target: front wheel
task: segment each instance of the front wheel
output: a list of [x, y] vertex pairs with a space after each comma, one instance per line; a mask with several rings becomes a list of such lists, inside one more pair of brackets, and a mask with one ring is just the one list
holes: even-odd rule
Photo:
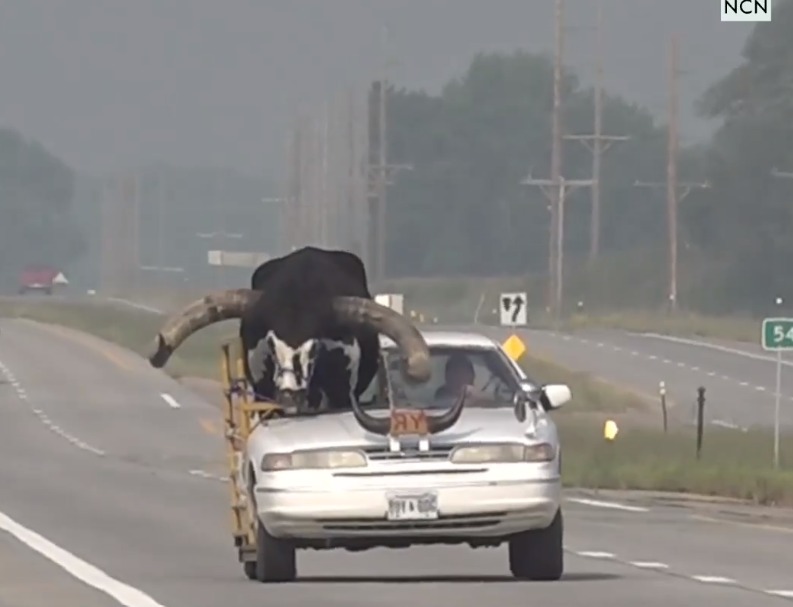
[[296, 575], [296, 549], [291, 542], [271, 536], [267, 531], [261, 521], [257, 521], [256, 563], [245, 563], [245, 573], [250, 577], [247, 566], [252, 565], [253, 579], [263, 583], [294, 581]]
[[552, 522], [547, 528], [525, 531], [512, 537], [509, 542], [509, 564], [512, 575], [518, 579], [537, 581], [556, 581], [562, 577], [564, 567], [563, 534], [563, 520], [561, 507], [557, 512]]

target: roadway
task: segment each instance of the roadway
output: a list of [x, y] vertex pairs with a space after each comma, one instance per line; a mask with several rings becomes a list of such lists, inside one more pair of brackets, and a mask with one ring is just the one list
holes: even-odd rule
[[711, 600], [725, 607], [788, 605], [793, 598], [790, 564], [793, 560], [793, 522], [782, 520], [753, 525], [751, 517], [736, 521], [715, 509], [674, 506], [654, 501], [607, 500], [569, 491], [566, 500], [567, 574], [561, 583], [514, 583], [506, 574], [506, 549], [428, 548], [394, 551], [378, 550], [359, 554], [304, 552], [299, 554], [300, 582], [267, 587], [244, 579], [229, 536], [227, 488], [220, 480], [223, 454], [218, 409], [131, 353], [86, 335], [18, 320], [0, 319], [0, 487], [0, 606], [35, 607], [56, 603], [77, 607], [207, 607], [257, 604], [355, 606], [453, 603], [461, 607], [485, 604], [496, 596], [501, 606], [525, 605], [527, 598], [550, 607], [580, 604], [583, 595], [589, 605], [685, 606]]
[[[705, 417], [709, 422], [730, 427], [772, 426], [774, 417], [776, 366], [774, 354], [765, 352], [758, 345], [692, 338], [688, 339], [654, 334], [642, 334], [602, 329], [584, 330], [568, 333], [541, 330], [519, 329], [515, 331], [531, 352], [547, 357], [567, 367], [583, 371], [634, 390], [657, 402], [660, 381], [665, 383], [669, 400], [674, 402], [678, 414], [686, 421], [693, 421], [698, 386], [706, 387]], [[780, 418], [782, 426], [793, 427], [793, 361], [783, 360]], [[475, 329], [503, 341], [512, 331], [506, 328], [480, 326]]]

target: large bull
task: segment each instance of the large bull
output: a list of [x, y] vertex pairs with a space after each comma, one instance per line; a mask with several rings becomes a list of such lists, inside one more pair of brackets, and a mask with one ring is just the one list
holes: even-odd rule
[[[262, 264], [253, 274], [251, 289], [235, 289], [205, 296], [168, 319], [158, 335], [155, 351], [149, 359], [153, 367], [162, 367], [176, 348], [193, 333], [211, 324], [230, 319], [240, 319], [240, 335], [246, 354], [245, 373], [257, 396], [305, 411], [321, 409], [324, 400], [333, 409], [357, 409], [379, 428], [383, 422], [359, 410], [358, 400], [376, 375], [380, 359], [379, 332], [389, 337], [398, 345], [403, 358], [402, 373], [408, 382], [424, 382], [430, 378], [429, 350], [421, 334], [405, 317], [373, 301], [362, 261], [353, 253], [306, 247]], [[457, 421], [462, 407], [461, 403], [432, 420], [432, 431], [437, 432]]]

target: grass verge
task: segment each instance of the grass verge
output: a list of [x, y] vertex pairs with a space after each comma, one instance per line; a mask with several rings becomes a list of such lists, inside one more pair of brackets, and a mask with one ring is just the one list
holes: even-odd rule
[[[164, 317], [149, 312], [118, 307], [99, 302], [74, 304], [62, 302], [39, 302], [23, 303], [0, 302], [0, 317], [14, 317], [61, 325], [88, 333], [130, 349], [143, 356], [147, 356]], [[190, 375], [218, 378], [219, 342], [236, 334], [235, 322], [228, 321], [209, 328], [190, 337], [168, 362], [166, 372], [175, 377]]]
[[701, 459], [697, 460], [695, 454], [695, 433], [693, 428], [676, 428], [667, 434], [644, 427], [630, 427], [622, 430], [615, 441], [608, 443], [601, 436], [602, 422], [595, 427], [576, 418], [559, 416], [557, 420], [564, 445], [564, 482], [569, 486], [609, 489], [628, 489], [683, 492], [746, 499], [758, 504], [793, 506], [793, 438], [789, 435], [781, 437], [781, 453], [785, 456], [778, 471], [772, 467], [773, 443], [771, 432], [758, 430], [743, 432], [711, 427], [706, 427]]
[[683, 312], [669, 315], [627, 311], [618, 313], [599, 315], [574, 315], [563, 323], [563, 328], [570, 330], [589, 328], [614, 328], [637, 332], [650, 332], [687, 337], [697, 337], [721, 339], [745, 342], [759, 342], [762, 320], [745, 317], [715, 317]]
[[[695, 437], [693, 429], [673, 427], [666, 434], [647, 425], [647, 405], [641, 397], [580, 372], [575, 372], [548, 360], [532, 356], [522, 358], [521, 363], [530, 375], [546, 383], [567, 383], [573, 391], [574, 400], [556, 415], [564, 447], [564, 479], [566, 485], [589, 488], [676, 491], [747, 499], [760, 504], [793, 506], [793, 436], [782, 436], [781, 451], [784, 457], [780, 470], [772, 468], [772, 439], [770, 432], [755, 430], [743, 432], [711, 427], [706, 428], [701, 459], [695, 458]], [[0, 316], [19, 317], [66, 326], [87, 332], [145, 355], [162, 320], [159, 316], [134, 310], [119, 309], [100, 304], [37, 303], [0, 303]], [[234, 322], [213, 327], [191, 337], [169, 362], [167, 370], [173, 376], [193, 376], [218, 379], [219, 341], [234, 335]], [[602, 437], [603, 423], [611, 417], [622, 427], [616, 441], [607, 444]], [[644, 423], [635, 423], [637, 414], [644, 417]]]

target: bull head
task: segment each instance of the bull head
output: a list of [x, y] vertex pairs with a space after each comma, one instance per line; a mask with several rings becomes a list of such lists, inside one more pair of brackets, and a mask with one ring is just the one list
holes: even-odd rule
[[[337, 297], [332, 302], [331, 310], [337, 322], [347, 325], [368, 326], [392, 339], [402, 354], [402, 374], [408, 382], [421, 383], [428, 381], [431, 373], [429, 348], [419, 332], [406, 318], [396, 312], [369, 299], [357, 297]], [[262, 291], [249, 289], [233, 289], [206, 296], [194, 302], [167, 320], [157, 336], [154, 350], [148, 361], [156, 368], [162, 368], [176, 349], [192, 334], [212, 324], [232, 319], [240, 319], [267, 294]]]

